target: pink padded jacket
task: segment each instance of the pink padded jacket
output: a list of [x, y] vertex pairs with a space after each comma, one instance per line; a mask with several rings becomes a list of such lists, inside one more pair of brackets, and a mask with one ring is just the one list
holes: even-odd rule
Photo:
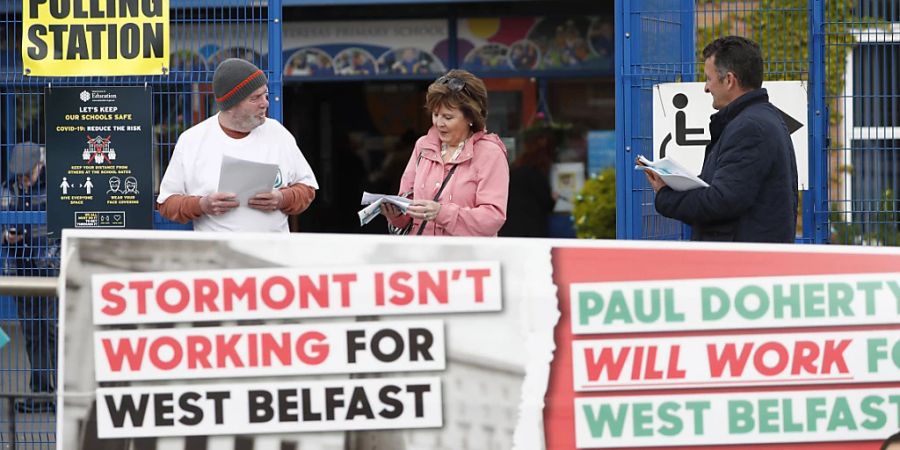
[[[506, 147], [498, 136], [480, 131], [470, 137], [455, 161], [444, 163], [440, 154], [441, 143], [437, 131], [433, 126], [427, 134], [418, 140], [402, 177], [400, 187], [401, 194], [413, 190], [413, 199], [433, 200], [443, 180], [454, 164], [459, 166], [449, 180], [439, 200], [441, 208], [436, 218], [427, 223], [423, 235], [462, 236], [495, 236], [506, 220], [507, 201], [509, 182], [509, 170]], [[390, 221], [394, 226], [403, 227], [412, 219], [405, 214]], [[420, 221], [416, 218], [410, 235], [417, 233]]]

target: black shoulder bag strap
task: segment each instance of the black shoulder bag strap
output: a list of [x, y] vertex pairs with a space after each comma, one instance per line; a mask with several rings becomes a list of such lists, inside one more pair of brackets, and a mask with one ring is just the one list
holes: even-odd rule
[[[453, 166], [445, 177], [442, 183], [433, 200], [433, 201], [437, 202], [439, 200], [442, 193], [448, 181], [456, 170], [459, 164], [454, 164]], [[423, 219], [418, 230], [416, 234], [418, 235], [422, 235], [424, 231], [427, 221]]]

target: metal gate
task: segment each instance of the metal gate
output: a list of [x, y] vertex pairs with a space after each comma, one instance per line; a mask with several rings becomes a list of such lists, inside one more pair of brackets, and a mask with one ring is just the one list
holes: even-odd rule
[[[270, 116], [278, 120], [282, 118], [281, 0], [170, 0], [170, 65], [165, 76], [113, 77], [101, 76], [79, 77], [32, 77], [23, 75], [22, 48], [22, 6], [23, 0], [0, 0], [0, 75], [3, 79], [0, 89], [0, 142], [3, 190], [0, 200], [0, 225], [3, 235], [0, 257], [4, 276], [56, 276], [59, 268], [58, 238], [47, 237], [45, 204], [48, 188], [45, 176], [41, 175], [25, 190], [16, 180], [14, 155], [32, 152], [45, 155], [44, 96], [45, 88], [57, 86], [143, 86], [152, 90], [154, 186], [156, 190], [181, 132], [215, 113], [211, 82], [216, 64], [227, 57], [241, 57], [252, 61], [268, 73], [270, 95]], [[0, 297], [0, 327], [12, 340], [0, 349], [0, 448], [52, 448], [56, 440], [54, 412], [32, 407], [42, 397], [51, 399], [56, 369], [57, 299], [35, 296]], [[154, 213], [154, 228], [180, 228], [177, 224], [167, 222]], [[97, 67], [97, 74], [103, 74], [103, 67]]]
[[830, 111], [825, 170], [827, 183], [822, 190], [828, 192], [828, 238], [834, 243], [858, 245], [900, 245], [898, 238], [898, 224], [900, 217], [897, 199], [900, 167], [900, 111], [898, 107], [900, 88], [897, 72], [900, 61], [900, 7], [896, 0], [856, 0], [849, 11], [841, 2], [830, 1], [820, 5], [820, 38], [817, 43], [825, 57], [824, 71], [825, 75], [823, 106]]
[[640, 239], [678, 239], [683, 235], [681, 223], [656, 215], [653, 204], [653, 192], [642, 176], [633, 170], [634, 158], [640, 154], [652, 157], [652, 87], [660, 82], [693, 81], [695, 72], [694, 0], [616, 0], [616, 87], [617, 109], [616, 113], [617, 155], [616, 165], [617, 221], [617, 238]]
[[808, 85], [809, 189], [802, 192], [797, 242], [869, 245], [898, 245], [897, 181], [900, 113], [897, 108], [898, 82], [895, 75], [900, 56], [900, 7], [895, 0], [706, 0], [620, 0], [616, 2], [617, 49], [616, 60], [617, 82], [617, 185], [618, 237], [632, 239], [685, 239], [690, 230], [678, 222], [657, 215], [653, 206], [654, 194], [642, 175], [631, 168], [638, 153], [652, 158], [652, 85], [677, 81], [701, 81], [702, 60], [699, 54], [703, 46], [714, 38], [730, 34], [746, 36], [760, 44], [764, 59], [765, 80], [804, 80]]

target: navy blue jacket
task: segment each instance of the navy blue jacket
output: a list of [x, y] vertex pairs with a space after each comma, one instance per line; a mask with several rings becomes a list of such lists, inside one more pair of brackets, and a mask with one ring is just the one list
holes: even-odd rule
[[[24, 239], [14, 243], [2, 242], [5, 254], [2, 260], [2, 271], [3, 275], [24, 276], [57, 276], [59, 267], [59, 239], [49, 238], [46, 223], [9, 223], [1, 225], [2, 231], [11, 230]], [[0, 186], [0, 211], [46, 211], [47, 194], [46, 189], [46, 172], [42, 169], [38, 181], [29, 188], [25, 188], [17, 183], [14, 177]]]
[[692, 239], [703, 241], [780, 242], [791, 243], [795, 240], [798, 199], [797, 189], [798, 183], [797, 167], [794, 151], [787, 128], [778, 110], [770, 103], [765, 88], [745, 93], [712, 116], [710, 124], [711, 140], [707, 147], [700, 178], [709, 183], [709, 187], [680, 192], [664, 187], [656, 194], [655, 209], [664, 216], [680, 220], [692, 226]]

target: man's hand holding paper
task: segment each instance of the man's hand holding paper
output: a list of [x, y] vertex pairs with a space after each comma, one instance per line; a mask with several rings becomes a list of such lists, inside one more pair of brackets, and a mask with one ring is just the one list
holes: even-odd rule
[[252, 208], [264, 211], [274, 211], [281, 208], [283, 201], [283, 195], [281, 191], [277, 189], [274, 189], [269, 192], [265, 192], [259, 193], [249, 199], [247, 204]]
[[224, 214], [239, 206], [236, 196], [232, 193], [228, 192], [216, 192], [200, 198], [200, 206], [203, 213], [209, 215], [215, 216]]

